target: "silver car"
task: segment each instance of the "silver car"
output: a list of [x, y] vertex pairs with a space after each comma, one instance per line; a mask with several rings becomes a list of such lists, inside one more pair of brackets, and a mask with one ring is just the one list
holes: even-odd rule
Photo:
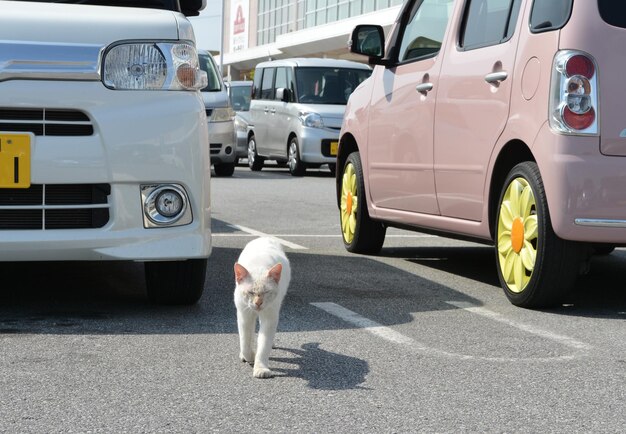
[[236, 158], [247, 158], [248, 154], [248, 134], [250, 122], [250, 106], [252, 85], [252, 81], [232, 81], [225, 83], [227, 87], [230, 99], [231, 105], [236, 114], [234, 122], [236, 135]]
[[210, 155], [211, 160], [216, 176], [233, 176], [237, 156], [235, 150], [236, 138], [234, 124], [235, 113], [231, 106], [227, 91], [218, 71], [217, 66], [210, 53], [199, 51], [200, 68], [208, 74], [208, 85], [201, 90], [205, 106], [208, 124]]
[[317, 167], [327, 163], [331, 171], [335, 173], [338, 139], [347, 100], [356, 87], [370, 76], [371, 70], [369, 66], [352, 61], [332, 59], [297, 58], [264, 62], [256, 66], [250, 108], [250, 131], [248, 135], [248, 163], [251, 170], [256, 171], [261, 170], [266, 159], [275, 160], [280, 163], [288, 163], [290, 173], [295, 176], [302, 176], [308, 167]]

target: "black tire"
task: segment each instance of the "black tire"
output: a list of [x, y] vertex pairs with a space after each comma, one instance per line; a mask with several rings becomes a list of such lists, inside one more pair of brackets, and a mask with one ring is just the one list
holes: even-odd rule
[[300, 160], [300, 152], [297, 137], [293, 137], [289, 142], [288, 149], [288, 165], [289, 171], [292, 176], [303, 176], [306, 171], [306, 164]]
[[496, 242], [496, 262], [499, 279], [505, 294], [513, 305], [529, 308], [549, 307], [559, 302], [575, 282], [584, 256], [584, 251], [581, 244], [561, 239], [554, 232], [552, 228], [546, 196], [538, 166], [533, 162], [523, 162], [514, 167], [507, 177], [500, 194], [494, 231]]
[[255, 136], [251, 135], [248, 141], [248, 164], [249, 168], [253, 171], [261, 171], [264, 163], [264, 158], [259, 156], [257, 152]]
[[214, 168], [215, 174], [218, 177], [228, 177], [232, 176], [235, 170], [235, 163], [223, 163], [221, 164], [214, 164]]
[[148, 298], [152, 303], [162, 305], [191, 305], [196, 303], [202, 295], [205, 283], [207, 266], [207, 259], [188, 259], [190, 260], [178, 261], [150, 262], [145, 262], [145, 271], [147, 291]]
[[[338, 192], [340, 204], [340, 226], [342, 230], [342, 237], [346, 250], [353, 253], [370, 254], [376, 254], [382, 249], [387, 228], [381, 223], [370, 218], [367, 207], [362, 166], [359, 152], [354, 152], [349, 155], [343, 168], [341, 187]], [[345, 225], [350, 223], [351, 214], [355, 217], [354, 234]], [[344, 184], [354, 175], [355, 177], [354, 184]], [[355, 195], [357, 200], [356, 207], [353, 207]]]

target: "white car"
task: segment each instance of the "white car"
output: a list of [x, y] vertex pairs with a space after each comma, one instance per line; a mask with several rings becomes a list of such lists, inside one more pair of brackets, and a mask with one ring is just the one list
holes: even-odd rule
[[227, 88], [223, 82], [218, 68], [209, 52], [205, 51], [199, 51], [200, 68], [207, 73], [208, 83], [201, 91], [205, 105], [209, 135], [209, 144], [211, 160], [216, 176], [233, 176], [236, 162], [236, 139], [234, 119], [235, 113], [231, 106]]
[[[148, 297], [157, 304], [188, 304], [196, 302], [203, 292], [208, 257], [211, 251], [209, 182], [210, 164], [205, 109], [199, 89], [206, 85], [206, 74], [199, 69], [192, 26], [180, 10], [196, 15], [204, 2], [175, 0], [149, 3], [159, 9], [71, 4], [90, 1], [56, 2], [0, 1], [0, 261], [44, 261], [121, 260], [145, 262]], [[148, 4], [141, 1], [126, 1], [125, 6]]]
[[352, 92], [371, 75], [372, 69], [367, 65], [353, 61], [325, 58], [292, 58], [259, 63], [255, 69], [250, 108], [250, 131], [248, 135], [248, 165], [253, 172], [261, 170], [266, 159], [275, 160], [279, 163], [287, 163], [290, 173], [295, 176], [304, 175], [308, 167], [315, 168], [327, 163], [333, 174], [336, 167], [336, 159], [339, 136], [347, 101]]

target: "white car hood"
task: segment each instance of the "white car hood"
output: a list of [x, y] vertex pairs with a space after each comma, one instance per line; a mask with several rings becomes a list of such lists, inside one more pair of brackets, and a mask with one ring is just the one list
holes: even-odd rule
[[189, 23], [181, 14], [166, 10], [69, 4], [32, 2], [0, 1], [0, 41], [19, 41], [29, 43], [55, 44], [62, 43], [98, 45], [105, 47], [116, 41], [133, 39], [156, 40], [168, 40], [188, 39], [193, 33], [185, 29], [185, 35], [181, 35], [179, 29], [181, 22]]

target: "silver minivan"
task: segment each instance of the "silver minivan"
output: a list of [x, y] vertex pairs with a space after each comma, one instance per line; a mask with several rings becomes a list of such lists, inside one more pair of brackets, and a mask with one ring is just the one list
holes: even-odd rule
[[251, 170], [256, 171], [261, 170], [266, 159], [275, 160], [279, 163], [288, 163], [289, 172], [295, 176], [302, 176], [308, 167], [317, 167], [327, 163], [331, 172], [335, 172], [338, 141], [345, 108], [348, 98], [358, 85], [370, 76], [371, 68], [367, 65], [346, 60], [309, 58], [296, 58], [264, 62], [256, 65], [250, 110], [250, 130], [248, 134], [248, 163]]
[[210, 158], [216, 176], [233, 176], [236, 162], [236, 136], [234, 123], [235, 113], [231, 106], [227, 90], [221, 78], [216, 64], [209, 52], [198, 50], [200, 68], [207, 73], [208, 85], [200, 91], [205, 105], [209, 135]]

